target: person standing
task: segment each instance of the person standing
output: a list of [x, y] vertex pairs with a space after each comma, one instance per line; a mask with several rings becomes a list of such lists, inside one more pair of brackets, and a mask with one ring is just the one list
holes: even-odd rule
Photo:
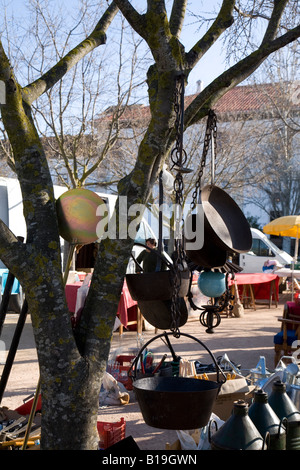
[[146, 246], [150, 248], [151, 249], [145, 249], [141, 252], [137, 258], [137, 262], [142, 265], [143, 271], [144, 272], [153, 272], [156, 270], [157, 260], [158, 259], [157, 254], [152, 250], [156, 250], [157, 244], [154, 238], [148, 238], [146, 241]]

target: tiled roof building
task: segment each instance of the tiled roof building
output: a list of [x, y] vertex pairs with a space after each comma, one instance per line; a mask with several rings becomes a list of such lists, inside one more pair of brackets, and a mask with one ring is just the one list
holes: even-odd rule
[[[221, 121], [227, 121], [243, 119], [268, 119], [274, 117], [278, 117], [278, 108], [289, 109], [290, 115], [300, 115], [300, 81], [293, 82], [273, 83], [238, 86], [228, 91], [217, 103], [214, 109]], [[128, 107], [121, 112], [118, 109], [119, 117], [119, 121], [125, 129], [135, 126], [140, 127], [146, 126], [150, 118], [150, 111], [149, 106], [135, 104]], [[113, 118], [113, 113], [117, 111], [115, 107], [110, 107], [104, 113], [99, 116], [99, 122], [110, 122]], [[185, 100], [187, 107], [197, 95], [197, 94], [186, 96]]]
[[[220, 120], [225, 120], [252, 118], [259, 119], [257, 118], [265, 119], [274, 117], [278, 117], [278, 108], [288, 109], [292, 115], [300, 115], [300, 81], [293, 81], [295, 82], [271, 83], [256, 85], [250, 85], [238, 86], [230, 90], [219, 100], [214, 108]], [[194, 95], [187, 97], [190, 103], [192, 100]]]

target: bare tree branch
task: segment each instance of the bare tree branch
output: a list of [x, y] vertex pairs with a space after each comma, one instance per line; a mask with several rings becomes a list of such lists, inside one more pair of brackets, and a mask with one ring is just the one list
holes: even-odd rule
[[186, 55], [186, 62], [191, 70], [201, 58], [210, 48], [216, 41], [224, 31], [232, 25], [233, 21], [233, 16], [232, 14], [235, 2], [235, 0], [223, 0], [222, 6], [217, 17], [207, 32], [193, 47]]
[[287, 3], [288, 3], [288, 0], [280, 0], [274, 2], [274, 6], [271, 17], [268, 23], [264, 37], [262, 41], [262, 44], [266, 44], [274, 39], [278, 30], [280, 23], [281, 18]]
[[30, 105], [42, 94], [49, 89], [56, 83], [87, 54], [100, 45], [105, 43], [106, 39], [105, 33], [118, 11], [116, 4], [112, 2], [90, 35], [68, 53], [55, 65], [41, 77], [32, 83], [27, 85], [23, 90], [23, 96], [25, 101]]
[[139, 14], [137, 11], [128, 0], [114, 0], [116, 4], [125, 17], [129, 23], [133, 28], [141, 37], [146, 38], [147, 36], [146, 26], [145, 15]]
[[183, 25], [187, 4], [187, 0], [174, 0], [170, 17], [170, 22], [169, 20], [171, 34], [178, 38], [179, 40], [180, 35]]
[[244, 11], [236, 5], [235, 4], [234, 8], [237, 13], [241, 16], [248, 18], [254, 19], [259, 18], [265, 19], [269, 21], [270, 18], [268, 16], [261, 13], [257, 11], [252, 11], [248, 12]]
[[270, 42], [263, 42], [260, 48], [255, 51], [228, 69], [202, 91], [189, 106], [185, 114], [185, 125], [187, 126], [193, 124], [206, 115], [209, 109], [213, 107], [216, 102], [229, 90], [244, 80], [260, 66], [264, 59], [274, 52], [297, 39], [300, 34], [300, 25]]

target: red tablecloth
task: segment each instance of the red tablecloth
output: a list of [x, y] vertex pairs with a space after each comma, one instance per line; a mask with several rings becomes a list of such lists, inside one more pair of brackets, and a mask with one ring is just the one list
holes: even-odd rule
[[[238, 285], [245, 284], [256, 284], [267, 283], [277, 279], [279, 282], [279, 278], [276, 274], [256, 273], [236, 273], [235, 276], [236, 281]], [[234, 281], [230, 279], [228, 283], [232, 285]]]
[[[120, 299], [117, 313], [121, 322], [123, 326], [127, 327], [128, 317], [128, 309], [138, 304], [133, 300], [129, 293], [128, 288], [126, 282], [124, 282], [123, 288]], [[65, 289], [67, 304], [70, 312], [75, 313], [77, 293], [78, 289], [82, 286], [82, 282], [77, 282], [73, 283], [67, 284]]]
[[77, 294], [77, 290], [82, 286], [82, 282], [74, 282], [76, 283], [71, 283], [66, 285], [65, 291], [67, 303], [69, 310], [71, 313], [75, 313], [76, 302]]
[[137, 302], [133, 300], [130, 294], [125, 280], [124, 282], [123, 289], [121, 295], [118, 307], [118, 311], [117, 313], [121, 322], [123, 326], [127, 327], [128, 317], [128, 310], [132, 307], [137, 305]]
[[[243, 285], [252, 285], [253, 287], [254, 295], [255, 299], [268, 299], [270, 295], [271, 283], [273, 281], [275, 281], [276, 295], [277, 301], [279, 297], [279, 278], [276, 274], [256, 273], [235, 273], [235, 279], [238, 286]], [[229, 278], [228, 281], [228, 285], [231, 285], [235, 282]]]
[[300, 305], [295, 303], [296, 302], [288, 301], [286, 302], [289, 314], [294, 315], [296, 315], [300, 316]]

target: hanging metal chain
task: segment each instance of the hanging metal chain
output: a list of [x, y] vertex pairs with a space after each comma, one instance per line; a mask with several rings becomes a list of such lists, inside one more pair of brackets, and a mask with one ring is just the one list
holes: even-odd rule
[[200, 162], [200, 166], [198, 176], [195, 184], [195, 188], [193, 192], [192, 197], [191, 210], [194, 210], [198, 201], [201, 187], [201, 181], [206, 163], [206, 159], [210, 145], [214, 145], [214, 154], [216, 155], [217, 126], [217, 117], [214, 111], [210, 109], [208, 116], [205, 135], [204, 139], [204, 143], [202, 157]]
[[175, 124], [176, 132], [175, 145], [172, 151], [171, 156], [172, 165], [171, 170], [176, 168], [177, 172], [174, 180], [175, 208], [179, 213], [174, 214], [175, 226], [175, 248], [173, 256], [174, 269], [172, 274], [173, 288], [171, 303], [171, 313], [172, 319], [170, 328], [175, 336], [179, 336], [180, 302], [179, 294], [181, 283], [181, 271], [183, 270], [186, 256], [185, 255], [183, 239], [181, 229], [181, 222], [183, 215], [183, 191], [184, 187], [183, 178], [183, 173], [191, 171], [184, 167], [187, 160], [187, 155], [183, 147], [184, 117], [184, 75], [181, 75], [177, 81], [174, 97], [174, 109], [176, 116]]
[[184, 119], [184, 75], [182, 74], [177, 81], [174, 96], [174, 110], [176, 115], [175, 124], [176, 133], [174, 150], [173, 148], [171, 155], [172, 165], [171, 170], [175, 168], [177, 172], [174, 181], [174, 188], [176, 209], [181, 213], [175, 214], [175, 234], [177, 235], [176, 240], [180, 243], [176, 243], [176, 248], [178, 252], [178, 258], [182, 261], [185, 256], [183, 246], [181, 234], [180, 223], [182, 219], [183, 203], [184, 203], [183, 194], [184, 187], [183, 174], [190, 171], [185, 166], [187, 159], [187, 155], [183, 147]]
[[181, 75], [178, 79], [176, 85], [174, 96], [174, 110], [176, 115], [175, 124], [176, 133], [175, 140], [175, 144], [174, 148], [171, 153], [171, 160], [173, 164], [171, 170], [176, 167], [178, 171], [183, 169], [187, 159], [187, 155], [183, 147], [184, 120], [184, 75]]

